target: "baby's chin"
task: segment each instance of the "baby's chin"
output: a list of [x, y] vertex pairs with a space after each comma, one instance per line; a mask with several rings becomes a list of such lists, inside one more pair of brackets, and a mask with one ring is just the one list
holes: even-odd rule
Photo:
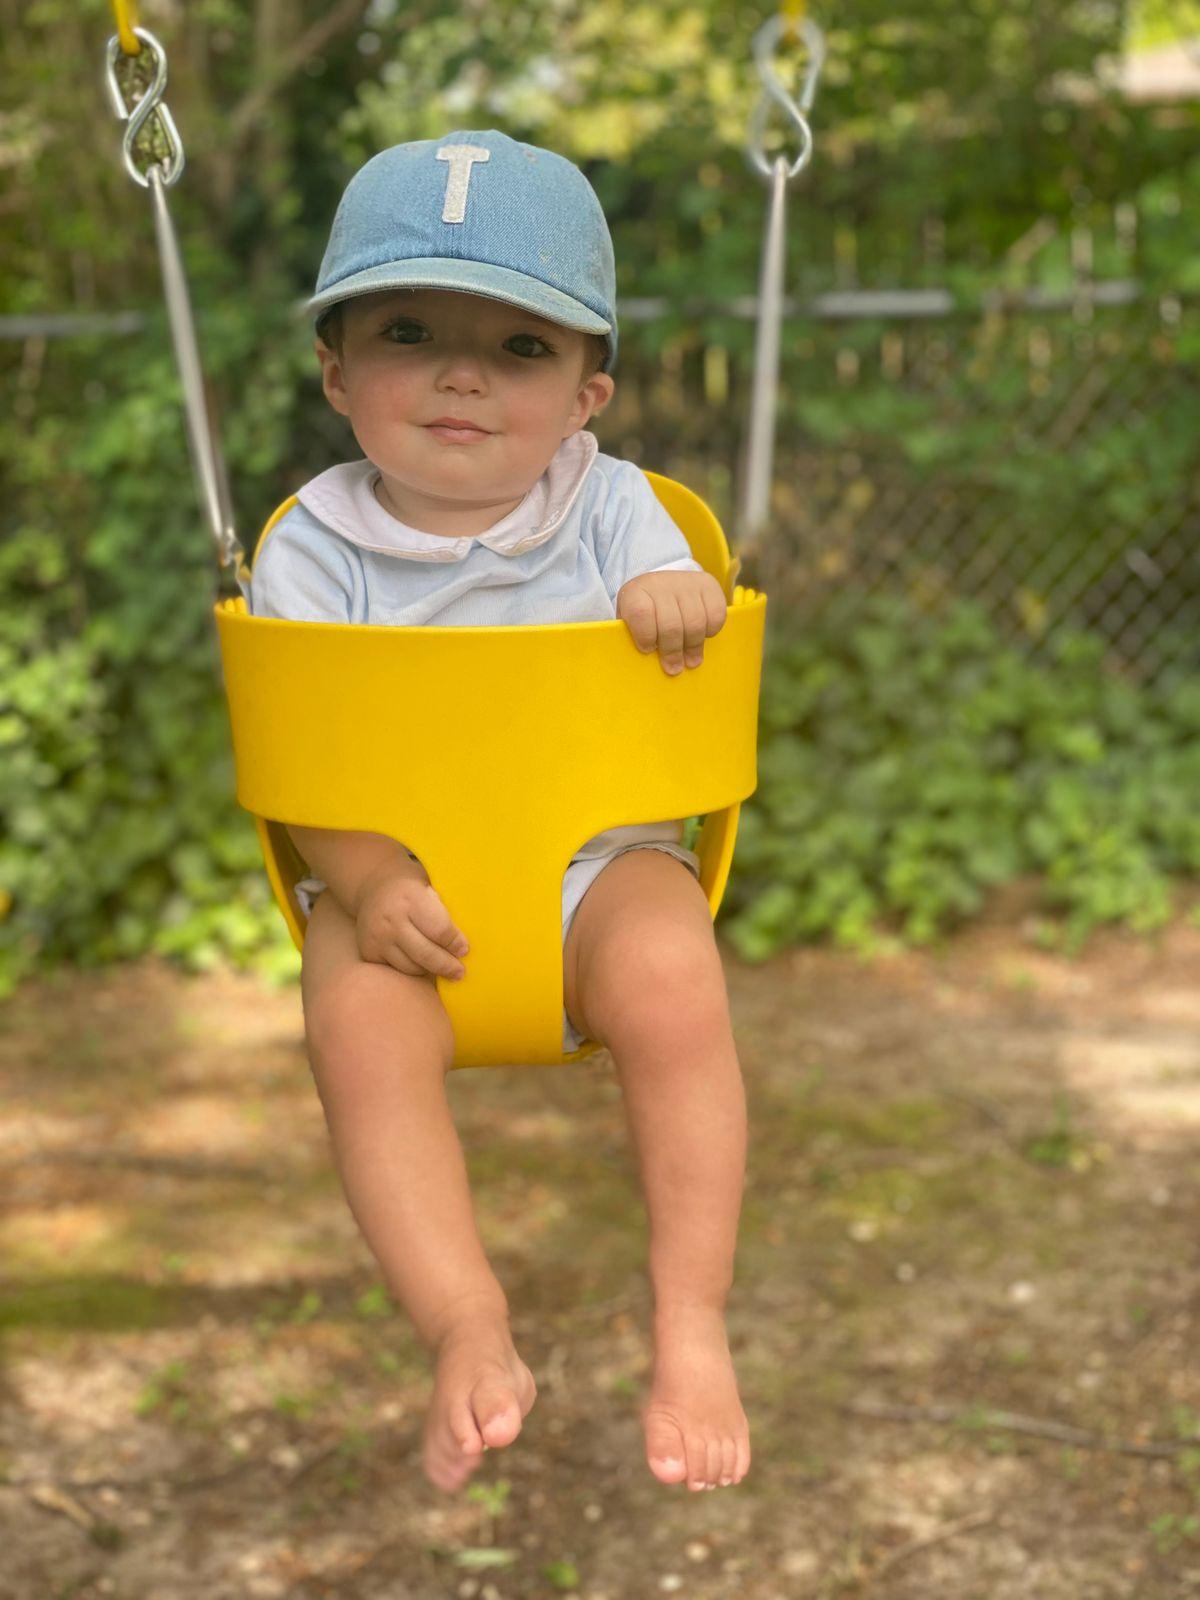
[[394, 469], [374, 461], [384, 481], [376, 486], [375, 498], [401, 520], [410, 521], [422, 512], [475, 513], [493, 512], [498, 517], [519, 504], [539, 480], [541, 472], [505, 480], [501, 485], [481, 478], [476, 473], [434, 473], [411, 466]]
[[381, 451], [377, 457], [366, 451], [388, 484], [417, 493], [436, 494], [440, 489], [467, 488], [494, 499], [524, 495], [545, 473], [554, 459], [556, 446], [532, 455], [524, 454], [518, 462], [506, 457], [499, 442], [502, 436], [494, 435], [486, 439], [463, 445], [431, 440], [433, 449], [403, 454]]

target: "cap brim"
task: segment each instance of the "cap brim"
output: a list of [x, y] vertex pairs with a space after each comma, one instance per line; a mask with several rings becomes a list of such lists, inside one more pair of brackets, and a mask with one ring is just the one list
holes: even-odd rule
[[324, 288], [306, 302], [302, 311], [313, 317], [341, 300], [391, 289], [425, 287], [472, 293], [502, 301], [535, 313], [554, 323], [588, 333], [605, 334], [612, 332], [610, 324], [579, 301], [549, 285], [508, 268], [450, 258], [421, 258], [376, 266], [354, 274]]

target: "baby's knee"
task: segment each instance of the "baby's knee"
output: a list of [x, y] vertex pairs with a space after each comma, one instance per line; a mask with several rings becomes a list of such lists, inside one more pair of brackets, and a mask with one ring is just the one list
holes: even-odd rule
[[588, 1015], [598, 1017], [605, 1040], [630, 1033], [657, 1033], [667, 1028], [677, 1037], [681, 1030], [695, 1029], [705, 1036], [714, 1028], [728, 1025], [728, 998], [719, 957], [712, 942], [688, 937], [676, 929], [673, 936], [654, 940], [636, 939], [619, 950], [611, 947], [606, 954], [612, 959], [595, 963], [589, 975], [591, 982], [584, 1003]]
[[361, 1059], [370, 1056], [402, 1057], [450, 1070], [454, 1046], [452, 1027], [432, 977], [403, 974], [388, 964], [363, 960], [356, 950], [341, 949], [333, 961], [309, 961], [306, 941], [303, 998], [305, 1029], [309, 1051], [324, 1060]]

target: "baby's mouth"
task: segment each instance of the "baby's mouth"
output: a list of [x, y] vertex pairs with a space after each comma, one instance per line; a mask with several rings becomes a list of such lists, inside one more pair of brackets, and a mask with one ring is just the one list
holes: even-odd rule
[[425, 431], [446, 442], [459, 443], [466, 443], [485, 439], [491, 436], [488, 432], [479, 428], [437, 424], [425, 425]]

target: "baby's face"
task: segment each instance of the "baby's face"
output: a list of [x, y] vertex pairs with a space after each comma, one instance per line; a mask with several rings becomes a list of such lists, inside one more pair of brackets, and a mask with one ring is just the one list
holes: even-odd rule
[[[467, 524], [482, 517], [484, 526], [520, 501], [544, 471], [563, 439], [578, 431], [613, 392], [613, 378], [600, 371], [583, 380], [584, 355], [591, 351], [587, 336], [500, 301], [461, 292], [421, 288], [352, 298], [344, 304], [342, 358], [318, 341], [325, 392], [334, 407], [348, 417], [363, 454], [379, 468], [389, 502], [401, 519], [435, 533], [474, 532]], [[445, 438], [429, 426], [445, 416], [470, 421], [486, 432]]]

